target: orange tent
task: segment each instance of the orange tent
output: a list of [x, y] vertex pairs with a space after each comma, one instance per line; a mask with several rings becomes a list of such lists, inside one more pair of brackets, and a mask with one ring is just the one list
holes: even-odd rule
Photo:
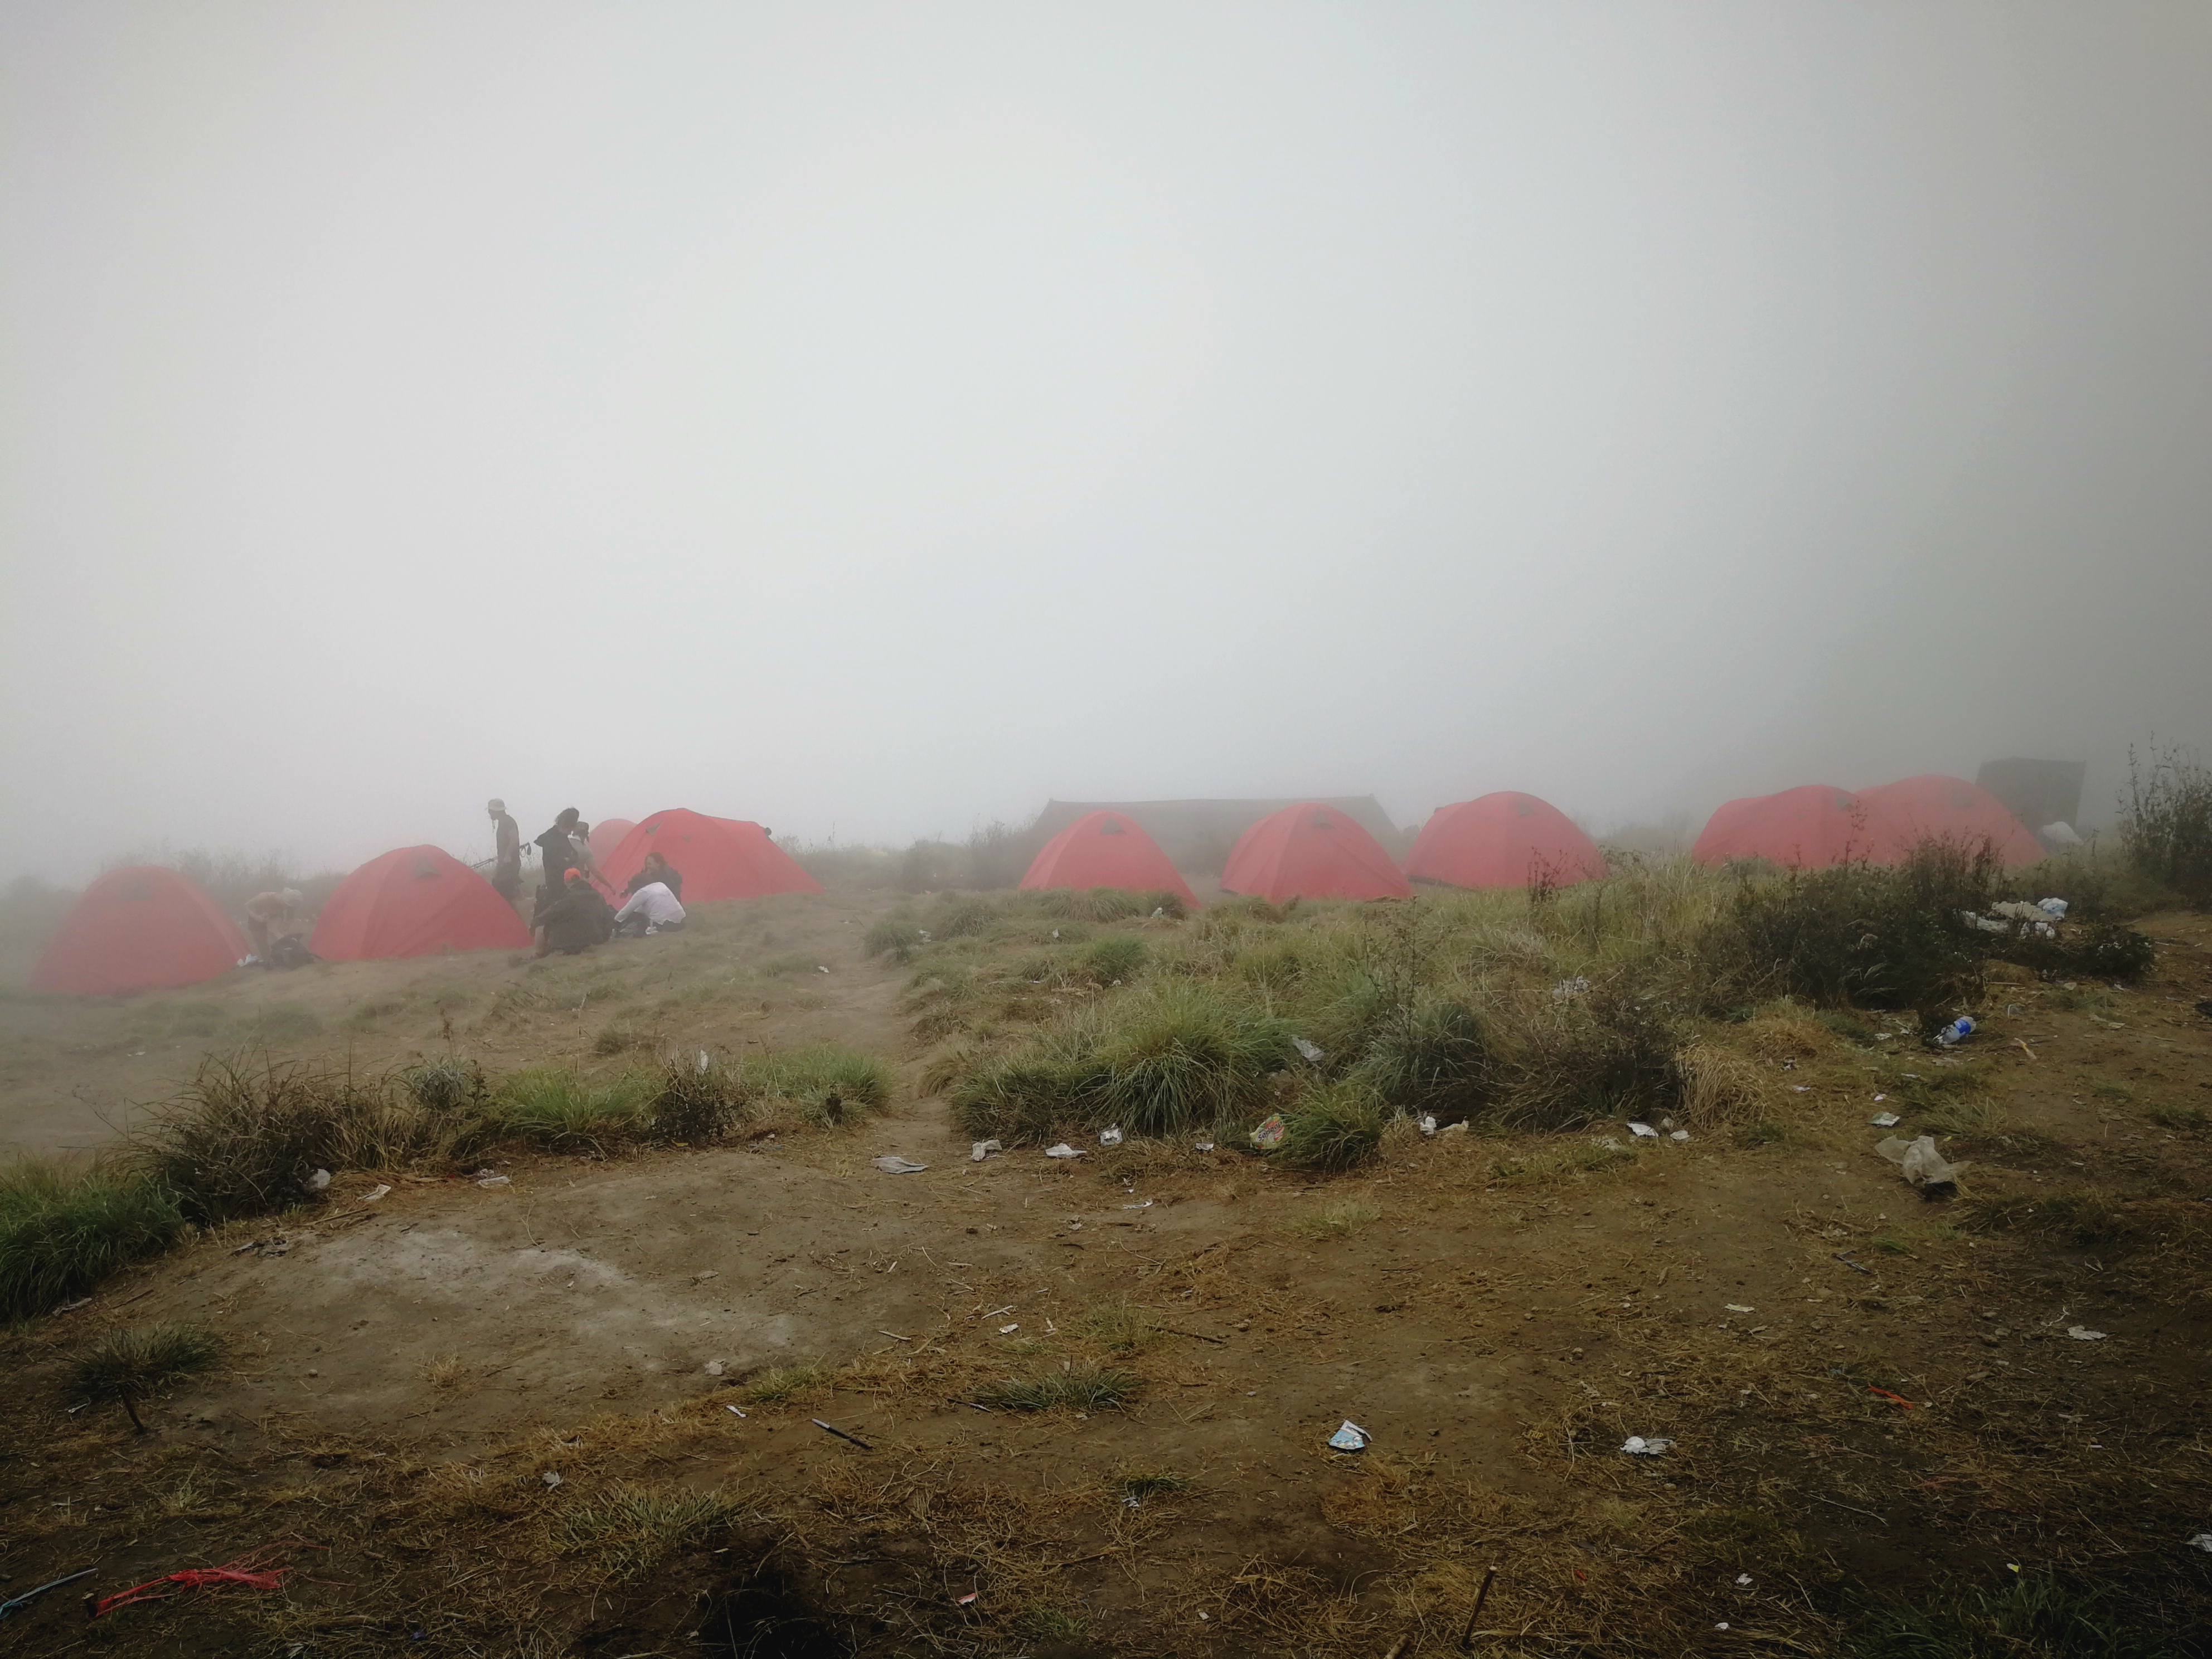
[[703, 901], [750, 898], [785, 892], [820, 893], [823, 887], [756, 823], [715, 817], [686, 809], [671, 809], [649, 815], [629, 831], [611, 854], [600, 858], [602, 873], [617, 893], [642, 866], [646, 853], [657, 850], [683, 877], [683, 902], [687, 905]]
[[1224, 891], [1261, 896], [1273, 903], [1292, 897], [1342, 897], [1364, 899], [1412, 896], [1412, 887], [1379, 843], [1353, 819], [1334, 808], [1313, 802], [1279, 810], [1250, 826], [1232, 850], [1220, 881]]
[[1860, 797], [1880, 822], [1887, 837], [1876, 853], [1878, 861], [1899, 862], [1923, 840], [1938, 839], [1973, 847], [1987, 840], [2007, 866], [2038, 862], [2047, 855], [2038, 840], [1996, 796], [1973, 782], [1941, 775], [1922, 775], [1863, 792]]
[[1816, 869], [1845, 862], [1875, 860], [1889, 842], [1876, 810], [1861, 798], [1830, 786], [1814, 785], [1729, 801], [1715, 811], [1690, 853], [1696, 862], [1714, 866], [1735, 859], [1758, 857], [1786, 866]]
[[447, 951], [524, 947], [531, 943], [530, 929], [483, 877], [433, 846], [417, 846], [389, 852], [358, 867], [343, 881], [321, 909], [307, 947], [316, 955], [334, 961], [410, 957]]
[[635, 820], [616, 817], [603, 820], [592, 825], [587, 838], [593, 859], [603, 866], [624, 838], [635, 826]]
[[1407, 860], [1406, 872], [1410, 878], [1468, 888], [1528, 886], [1540, 882], [1556, 888], [1602, 877], [1607, 872], [1604, 859], [1590, 839], [1563, 813], [1539, 798], [1515, 792], [1500, 792], [1438, 809], [1422, 829]]
[[199, 886], [177, 871], [158, 866], [131, 866], [110, 872], [93, 882], [73, 906], [39, 960], [30, 979], [31, 988], [41, 991], [98, 995], [181, 988], [210, 980], [237, 966], [248, 949], [234, 924]]
[[1133, 819], [1118, 811], [1100, 809], [1081, 817], [1051, 839], [1038, 854], [1018, 885], [1024, 890], [1113, 888], [1141, 892], [1173, 891], [1194, 906], [1198, 902], [1188, 885], [1151, 836]]

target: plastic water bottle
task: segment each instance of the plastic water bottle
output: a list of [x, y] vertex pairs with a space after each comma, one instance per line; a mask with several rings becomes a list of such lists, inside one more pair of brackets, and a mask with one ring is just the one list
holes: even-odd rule
[[1955, 1045], [1970, 1035], [1976, 1028], [1974, 1020], [1971, 1017], [1960, 1016], [1941, 1030], [1936, 1036], [1936, 1042], [1941, 1046], [1948, 1048]]

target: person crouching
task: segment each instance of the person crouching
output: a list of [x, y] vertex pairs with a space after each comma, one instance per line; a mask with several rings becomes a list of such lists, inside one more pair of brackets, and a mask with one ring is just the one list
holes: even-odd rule
[[635, 937], [678, 930], [683, 927], [687, 912], [665, 882], [649, 882], [639, 887], [615, 915], [614, 929], [617, 937]]
[[557, 951], [564, 954], [576, 954], [607, 940], [612, 931], [613, 918], [610, 908], [580, 870], [571, 867], [565, 873], [565, 890], [541, 912], [537, 922], [538, 943], [535, 955], [541, 957]]

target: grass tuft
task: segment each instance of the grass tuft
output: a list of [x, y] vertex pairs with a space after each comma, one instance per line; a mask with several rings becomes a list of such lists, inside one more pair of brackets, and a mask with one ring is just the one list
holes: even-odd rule
[[1134, 1401], [1141, 1385], [1133, 1375], [1118, 1370], [1085, 1370], [1046, 1374], [1031, 1379], [1009, 1379], [987, 1388], [977, 1395], [981, 1401], [1003, 1409], [1034, 1413], [1064, 1409], [1087, 1412], [1123, 1407]]
[[128, 1263], [167, 1249], [183, 1230], [185, 1218], [173, 1194], [131, 1170], [112, 1163], [75, 1165], [42, 1160], [22, 1160], [0, 1170], [0, 1318], [11, 1320], [43, 1313], [88, 1292], [100, 1281]]
[[551, 1528], [550, 1540], [557, 1550], [586, 1555], [606, 1577], [620, 1582], [633, 1579], [744, 1522], [747, 1506], [719, 1490], [701, 1492], [617, 1481], [603, 1493], [568, 1508]]
[[137, 1432], [146, 1432], [137, 1406], [158, 1392], [207, 1370], [221, 1358], [223, 1345], [214, 1334], [193, 1327], [157, 1325], [112, 1332], [71, 1364], [65, 1375], [65, 1391], [74, 1398], [123, 1405]]
[[1318, 1173], [1337, 1173], [1373, 1159], [1379, 1148], [1389, 1117], [1381, 1102], [1358, 1075], [1313, 1088], [1285, 1118], [1284, 1139], [1272, 1157], [1288, 1166]]

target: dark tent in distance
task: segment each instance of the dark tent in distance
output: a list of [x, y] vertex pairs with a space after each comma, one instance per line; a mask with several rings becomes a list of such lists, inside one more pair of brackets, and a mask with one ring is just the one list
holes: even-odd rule
[[1293, 897], [1372, 899], [1412, 896], [1412, 887], [1374, 836], [1342, 811], [1320, 803], [1303, 803], [1271, 814], [1248, 830], [1234, 848], [1221, 879], [1224, 890], [1279, 902]]
[[821, 893], [821, 884], [773, 841], [757, 823], [715, 817], [686, 809], [672, 809], [653, 813], [640, 822], [601, 863], [603, 875], [617, 893], [642, 866], [647, 853], [657, 850], [683, 877], [683, 903], [759, 897], [779, 893]]
[[333, 961], [403, 958], [445, 951], [528, 946], [531, 930], [483, 877], [434, 846], [419, 846], [394, 850], [369, 861], [350, 873], [324, 904], [307, 947], [317, 956]]
[[589, 847], [594, 860], [603, 867], [621, 842], [635, 826], [635, 820], [617, 817], [605, 819], [593, 824], [587, 837]]
[[1759, 858], [1785, 867], [1812, 869], [1876, 858], [1890, 840], [1877, 812], [1857, 795], [1829, 786], [1811, 784], [1771, 794], [1733, 799], [1717, 809], [1690, 852], [1693, 861], [1715, 866], [1736, 859]]
[[199, 886], [178, 872], [160, 866], [131, 866], [109, 872], [92, 883], [74, 905], [41, 956], [28, 981], [33, 990], [86, 994], [111, 994], [186, 987], [214, 978], [237, 966], [248, 950], [235, 925]]
[[1498, 792], [1437, 810], [1421, 830], [1406, 862], [1409, 878], [1466, 888], [1565, 886], [1606, 875], [1605, 860], [1591, 840], [1561, 811], [1538, 798], [1516, 792]]
[[1018, 884], [1024, 890], [1114, 888], [1139, 892], [1173, 891], [1194, 906], [1198, 902], [1186, 882], [1156, 842], [1133, 819], [1118, 811], [1100, 809], [1084, 816], [1054, 836], [1040, 852]]
[[1972, 848], [1987, 841], [2007, 867], [2034, 863], [2046, 856], [2040, 842], [1995, 795], [1972, 782], [1942, 775], [1923, 775], [1862, 792], [1861, 796], [1884, 835], [1874, 855], [1877, 862], [1900, 862], [1922, 841], [1938, 840]]

